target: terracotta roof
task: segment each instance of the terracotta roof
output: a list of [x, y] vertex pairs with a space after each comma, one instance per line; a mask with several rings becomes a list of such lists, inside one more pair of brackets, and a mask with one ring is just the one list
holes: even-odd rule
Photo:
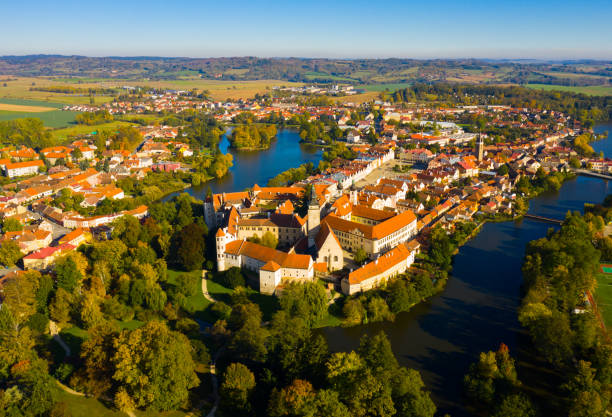
[[320, 227], [320, 229], [315, 238], [315, 244], [318, 250], [319, 249], [323, 246], [323, 245], [329, 235], [331, 234], [338, 244], [340, 247], [341, 245], [337, 237], [333, 232], [333, 231], [327, 223], [322, 223]]
[[370, 219], [370, 220], [383, 221], [395, 216], [395, 213], [393, 212], [386, 211], [374, 209], [363, 205], [354, 205], [352, 212], [352, 216], [355, 216]]
[[336, 215], [341, 217], [345, 216], [350, 213], [351, 213], [352, 209], [352, 208], [348, 195], [345, 194], [336, 200], [332, 206], [335, 210]]
[[416, 222], [416, 217], [412, 211], [407, 210], [385, 221], [374, 226], [371, 226], [343, 219], [331, 214], [324, 218], [322, 221], [328, 223], [333, 230], [339, 230], [345, 232], [351, 233], [357, 230], [363, 234], [366, 239], [381, 239], [414, 222]]
[[377, 259], [350, 273], [348, 277], [349, 284], [357, 284], [369, 278], [376, 276], [393, 267], [401, 262], [406, 260], [410, 254], [410, 252], [403, 243], [391, 250]]
[[300, 228], [304, 225], [306, 220], [294, 214], [288, 214], [272, 213], [269, 218], [241, 218], [237, 220], [237, 227], [246, 226], [264, 226], [277, 227], [296, 228]]
[[84, 234], [85, 234], [85, 229], [81, 228], [78, 228], [68, 233], [61, 238], [60, 238], [59, 242], [62, 243], [68, 243]]
[[266, 271], [270, 271], [274, 272], [280, 269], [281, 267], [280, 265], [273, 261], [268, 261], [261, 269]]
[[32, 160], [34, 161], [30, 161], [11, 163], [7, 163], [6, 166], [6, 170], [36, 166], [43, 166], [44, 164], [42, 160]]
[[237, 240], [226, 244], [226, 253], [234, 255], [243, 255], [267, 263], [273, 261], [285, 268], [304, 269], [308, 269], [312, 260], [312, 258], [308, 255], [290, 254], [261, 245], [243, 240]]

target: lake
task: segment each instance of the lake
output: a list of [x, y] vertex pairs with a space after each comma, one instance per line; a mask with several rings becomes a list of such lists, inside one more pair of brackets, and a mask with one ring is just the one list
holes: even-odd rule
[[[298, 132], [290, 129], [283, 129], [278, 132], [276, 140], [273, 140], [269, 149], [256, 151], [241, 151], [230, 148], [227, 135], [223, 135], [222, 139], [219, 145], [221, 152], [233, 154], [233, 165], [225, 177], [203, 183], [199, 186], [190, 188], [184, 191], [200, 199], [205, 199], [208, 186], [216, 193], [242, 191], [246, 188], [251, 187], [256, 183], [264, 187], [269, 179], [286, 170], [297, 167], [302, 164], [312, 162], [316, 167], [321, 159], [322, 152], [320, 148], [311, 145], [301, 144]], [[169, 199], [176, 194], [171, 194], [164, 199]]]

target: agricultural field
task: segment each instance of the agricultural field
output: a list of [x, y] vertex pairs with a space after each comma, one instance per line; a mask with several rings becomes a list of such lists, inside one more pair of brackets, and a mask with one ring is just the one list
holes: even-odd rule
[[370, 91], [365, 93], [353, 95], [331, 98], [335, 101], [341, 103], [352, 103], [359, 104], [377, 99], [380, 95], [380, 92], [376, 91]]
[[94, 134], [96, 132], [104, 130], [116, 130], [120, 126], [129, 126], [133, 124], [127, 122], [119, 121], [113, 121], [113, 122], [97, 125], [92, 126], [86, 125], [74, 125], [66, 128], [56, 129], [52, 131], [52, 135], [55, 140], [59, 142], [62, 142], [73, 136], [90, 134]]
[[588, 95], [612, 96], [612, 86], [562, 86], [558, 85], [538, 84], [525, 84], [524, 86], [528, 88], [537, 89], [548, 91], [562, 91], [567, 92], [580, 93]]
[[413, 84], [409, 83], [385, 83], [381, 84], [369, 84], [362, 86], [357, 87], [370, 92], [381, 92], [386, 91], [393, 92], [405, 88], [409, 87]]
[[[64, 84], [56, 79], [43, 77], [13, 77], [0, 80], [0, 99], [18, 99], [35, 100], [41, 102], [46, 102], [59, 103], [60, 105], [73, 104], [90, 104], [90, 99], [88, 95], [82, 95], [57, 93], [42, 91], [31, 91], [30, 87], [45, 87], [56, 86]], [[87, 88], [100, 87], [109, 87], [107, 80], [103, 82], [89, 83], [79, 84], [79, 87]], [[96, 104], [112, 101], [112, 96], [95, 96], [94, 100]], [[74, 84], [74, 82], [65, 83], [66, 85]]]
[[0, 121], [4, 121], [25, 118], [38, 118], [42, 120], [45, 126], [52, 128], [59, 128], [68, 126], [74, 122], [77, 112], [58, 110], [64, 105], [57, 103], [44, 102], [18, 99], [6, 99], [0, 99]]

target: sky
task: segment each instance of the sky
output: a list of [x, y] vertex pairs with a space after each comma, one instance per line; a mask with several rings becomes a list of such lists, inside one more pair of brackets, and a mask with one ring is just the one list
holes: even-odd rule
[[358, 58], [459, 58], [612, 59], [612, 1], [516, 0], [511, 1], [451, 0], [389, 1], [335, 0], [285, 1], [235, 0], [133, 0], [75, 1], [23, 0], [5, 2], [0, 8], [0, 55], [52, 54], [98, 56], [160, 56], [203, 57], [240, 56]]

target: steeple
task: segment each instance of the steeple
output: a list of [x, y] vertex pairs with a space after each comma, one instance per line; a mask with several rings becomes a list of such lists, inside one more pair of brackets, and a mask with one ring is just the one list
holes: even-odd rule
[[480, 163], [483, 159], [484, 151], [484, 143], [482, 139], [481, 133], [479, 131], [478, 138], [476, 143], [476, 147], [477, 159]]

